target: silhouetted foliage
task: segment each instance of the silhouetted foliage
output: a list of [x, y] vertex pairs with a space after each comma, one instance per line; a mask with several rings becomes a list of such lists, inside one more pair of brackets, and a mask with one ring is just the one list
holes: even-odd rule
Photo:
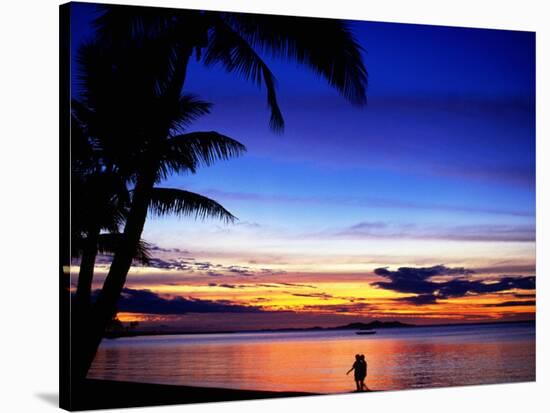
[[267, 93], [267, 102], [271, 112], [270, 126], [276, 131], [283, 131], [284, 120], [276, 98], [275, 77], [260, 55], [268, 54], [274, 57], [297, 62], [304, 65], [325, 79], [347, 99], [354, 104], [361, 105], [366, 102], [367, 72], [362, 59], [362, 48], [355, 39], [347, 23], [341, 20], [209, 11], [142, 8], [109, 5], [104, 7], [103, 13], [95, 22], [100, 41], [110, 45], [126, 43], [128, 38], [138, 38], [143, 43], [152, 38], [162, 38], [164, 46], [170, 48], [169, 59], [163, 69], [163, 73], [168, 74], [187, 67], [187, 60], [195, 53], [195, 58], [208, 66], [220, 64], [229, 72], [235, 72], [259, 86], [265, 86]]

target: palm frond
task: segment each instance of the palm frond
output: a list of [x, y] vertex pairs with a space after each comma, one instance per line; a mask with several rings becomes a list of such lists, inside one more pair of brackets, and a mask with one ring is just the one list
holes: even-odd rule
[[[78, 115], [78, 113], [73, 109], [71, 115], [71, 123], [70, 127], [71, 139], [71, 167], [73, 171], [84, 171], [92, 169], [95, 165], [94, 149], [91, 141], [88, 137], [85, 124]], [[73, 108], [75, 103], [73, 102]]]
[[[98, 252], [105, 254], [115, 254], [117, 250], [123, 242], [124, 238], [124, 234], [120, 233], [104, 233], [99, 235], [98, 242]], [[134, 259], [143, 264], [146, 265], [150, 262], [151, 256], [151, 244], [140, 238], [134, 257]]]
[[335, 19], [328, 19], [236, 13], [221, 13], [222, 18], [253, 47], [258, 50], [264, 50], [271, 53], [274, 57], [292, 60], [305, 65], [323, 77], [345, 97], [354, 104], [361, 105], [366, 103], [366, 91], [368, 80], [368, 75], [362, 57], [363, 50], [354, 37], [348, 23]]
[[244, 76], [244, 78], [253, 82], [260, 88], [263, 84], [266, 88], [268, 106], [271, 112], [270, 123], [270, 127], [275, 131], [281, 133], [284, 129], [284, 120], [278, 104], [276, 93], [276, 81], [273, 74], [267, 65], [259, 55], [243, 37], [229, 26], [226, 22], [219, 18], [217, 13], [212, 13], [211, 16], [214, 27], [204, 57], [204, 61], [207, 66], [213, 65], [220, 62], [228, 72], [237, 72]]
[[[97, 252], [107, 255], [114, 255], [123, 241], [123, 233], [103, 233], [99, 235], [97, 243]], [[134, 258], [135, 260], [144, 265], [149, 264], [152, 257], [151, 254], [152, 248], [151, 244], [141, 239], [138, 244]], [[79, 258], [82, 254], [82, 252], [87, 242], [85, 237], [79, 235], [77, 236], [73, 236], [71, 240], [71, 253], [73, 258]]]
[[200, 165], [209, 166], [218, 160], [225, 160], [242, 155], [246, 151], [246, 147], [237, 141], [224, 135], [213, 131], [208, 132], [192, 132], [175, 136], [165, 141], [164, 146], [160, 153], [161, 161], [159, 178], [163, 179], [172, 172], [189, 172], [194, 173]]
[[72, 170], [71, 201], [72, 205], [71, 224], [76, 230], [85, 233], [101, 230], [112, 232], [117, 232], [125, 220], [129, 201], [128, 189], [125, 182], [118, 174], [106, 171]]
[[196, 219], [216, 218], [228, 223], [233, 223], [237, 218], [215, 201], [199, 194], [183, 190], [170, 188], [159, 188], [157, 187], [153, 189], [149, 208], [150, 212], [158, 216], [163, 216], [169, 214], [175, 214], [179, 216], [190, 216]]
[[96, 31], [99, 40], [104, 44], [123, 42], [130, 38], [141, 38], [155, 36], [169, 28], [172, 23], [174, 15], [174, 11], [166, 8], [142, 7], [119, 5], [104, 5], [98, 5], [99, 16], [93, 21], [93, 27]]
[[212, 104], [203, 100], [192, 94], [183, 94], [178, 98], [178, 102], [174, 105], [170, 104], [166, 105], [164, 114], [168, 114], [167, 121], [170, 125], [170, 129], [173, 134], [181, 133], [194, 121], [201, 117], [210, 113]]

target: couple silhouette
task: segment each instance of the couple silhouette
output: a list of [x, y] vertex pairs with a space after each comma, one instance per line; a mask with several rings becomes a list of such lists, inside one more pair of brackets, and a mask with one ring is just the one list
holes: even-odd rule
[[354, 379], [356, 384], [357, 390], [355, 391], [367, 391], [369, 390], [365, 383], [365, 379], [367, 374], [367, 363], [364, 354], [356, 354], [354, 363], [350, 370], [345, 374], [348, 375], [352, 371], [354, 371]]

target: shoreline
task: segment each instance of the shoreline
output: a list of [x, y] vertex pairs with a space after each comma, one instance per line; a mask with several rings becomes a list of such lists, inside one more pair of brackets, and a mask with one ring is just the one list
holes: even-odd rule
[[166, 405], [248, 400], [274, 398], [299, 397], [317, 395], [322, 393], [250, 390], [202, 387], [132, 382], [95, 379], [86, 379], [83, 384], [74, 387], [71, 410], [86, 410]]
[[107, 333], [104, 337], [106, 339], [113, 339], [129, 337], [154, 336], [187, 335], [229, 334], [256, 333], [273, 333], [296, 332], [314, 332], [335, 331], [368, 330], [404, 328], [431, 328], [459, 326], [473, 326], [496, 325], [521, 324], [522, 323], [536, 324], [536, 319], [531, 320], [507, 321], [480, 322], [470, 323], [454, 323], [425, 325], [411, 324], [405, 324], [393, 326], [369, 326], [370, 323], [366, 323], [361, 327], [350, 327], [346, 326], [332, 327], [287, 328], [283, 329], [238, 330], [214, 331], [160, 331], [156, 330], [146, 331], [133, 331], [111, 332]]

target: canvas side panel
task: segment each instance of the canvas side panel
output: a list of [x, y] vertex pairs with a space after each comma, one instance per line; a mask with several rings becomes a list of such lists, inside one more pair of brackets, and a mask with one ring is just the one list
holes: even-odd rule
[[70, 250], [70, 46], [71, 42], [70, 35], [70, 4], [65, 4], [60, 6], [59, 20], [60, 24], [60, 47], [59, 52], [60, 60], [59, 83], [60, 87], [59, 94], [59, 118], [60, 140], [59, 144], [60, 156], [59, 175], [60, 191], [59, 205], [60, 239], [59, 250], [60, 254], [59, 307], [60, 314], [59, 323], [59, 406], [64, 409], [71, 410], [70, 351], [70, 259], [71, 255]]

